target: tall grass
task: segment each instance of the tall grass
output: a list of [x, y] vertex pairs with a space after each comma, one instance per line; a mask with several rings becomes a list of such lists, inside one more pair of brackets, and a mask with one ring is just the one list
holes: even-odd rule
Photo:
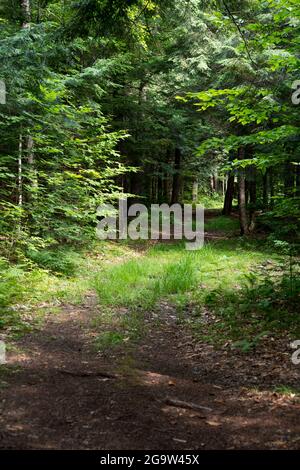
[[196, 279], [196, 267], [189, 253], [182, 253], [182, 259], [176, 260], [176, 252], [175, 251], [175, 262], [172, 258], [172, 256], [161, 253], [156, 256], [152, 253], [150, 255], [131, 260], [119, 265], [106, 269], [96, 277], [95, 286], [101, 305], [136, 307], [151, 307], [162, 297], [192, 290], [195, 285]]
[[224, 232], [226, 233], [239, 231], [240, 226], [239, 224], [239, 220], [231, 217], [224, 216], [220, 216], [207, 220], [205, 223], [205, 230], [210, 231], [214, 231], [218, 232], [219, 231]]
[[254, 247], [244, 246], [235, 240], [230, 241], [226, 240], [205, 245], [202, 250], [191, 252], [185, 251], [184, 244], [157, 244], [139, 257], [120, 264], [104, 268], [96, 277], [94, 286], [98, 295], [100, 304], [108, 306], [142, 307], [147, 308], [152, 307], [160, 298], [169, 297], [176, 301], [176, 296], [191, 293], [200, 300], [200, 294], [203, 289], [209, 290], [219, 286], [236, 287], [243, 275], [249, 272], [251, 266], [264, 260], [266, 256]]

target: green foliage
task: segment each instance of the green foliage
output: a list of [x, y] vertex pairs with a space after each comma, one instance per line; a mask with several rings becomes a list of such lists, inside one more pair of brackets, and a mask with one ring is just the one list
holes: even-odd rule
[[71, 276], [75, 274], [77, 266], [76, 262], [76, 258], [80, 258], [78, 254], [72, 250], [60, 249], [55, 249], [51, 250], [40, 250], [42, 251], [31, 250], [27, 251], [27, 257], [35, 263], [40, 267], [48, 270], [54, 273], [58, 274], [62, 274], [66, 276]]
[[[257, 169], [257, 175], [261, 175], [261, 181], [266, 173], [275, 170], [279, 177], [271, 181], [271, 188], [264, 188], [265, 195], [269, 189], [272, 194], [272, 216], [279, 222], [278, 213], [286, 214], [281, 218], [281, 227], [285, 225], [286, 218], [299, 218], [299, 172], [297, 168], [299, 164], [299, 114], [296, 107], [292, 102], [292, 82], [298, 79], [299, 61], [298, 55], [299, 35], [299, 7], [297, 2], [280, 0], [275, 2], [266, 2], [262, 4], [252, 1], [235, 12], [234, 5], [228, 3], [225, 9], [221, 6], [218, 15], [220, 22], [227, 30], [226, 38], [231, 44], [231, 53], [219, 60], [219, 73], [217, 79], [212, 75], [205, 85], [178, 98], [181, 102], [193, 101], [200, 116], [213, 123], [210, 134], [205, 139], [198, 139], [201, 143], [197, 151], [198, 158], [210, 158], [221, 163], [227, 171], [235, 170], [237, 175], [241, 169]], [[259, 209], [269, 210], [265, 196], [264, 203]], [[230, 36], [228, 31], [234, 28], [238, 36]], [[250, 212], [258, 208], [251, 206]]]
[[124, 335], [121, 333], [113, 331], [108, 331], [104, 332], [98, 336], [94, 343], [95, 348], [99, 351], [100, 350], [106, 350], [117, 346], [121, 344], [124, 340]]
[[155, 292], [157, 292], [159, 296], [164, 297], [162, 296], [173, 294], [179, 294], [187, 292], [193, 290], [197, 282], [197, 278], [195, 266], [193, 262], [192, 257], [188, 256], [179, 261], [178, 263], [169, 265], [165, 270], [162, 277], [156, 281], [154, 288]]
[[204, 296], [204, 305], [217, 314], [218, 321], [210, 326], [209, 334], [215, 341], [220, 343], [230, 340], [234, 347], [238, 348], [247, 353], [257, 346], [262, 339], [279, 331], [292, 331], [296, 337], [300, 330], [300, 323], [298, 313], [300, 282], [299, 272], [295, 272], [291, 278], [289, 271], [284, 269], [275, 270], [272, 264], [267, 274], [263, 270], [262, 274], [258, 272], [246, 275], [240, 289], [234, 290], [221, 287], [210, 291]]
[[232, 218], [225, 216], [220, 216], [212, 219], [209, 219], [205, 224], [205, 230], [210, 231], [219, 231], [229, 233], [233, 233], [239, 230], [239, 222], [237, 218]]
[[205, 194], [201, 194], [199, 195], [197, 203], [201, 205], [206, 209], [222, 209], [224, 201], [223, 195], [220, 195], [220, 194], [216, 192], [211, 195]]
[[[263, 329], [290, 320], [297, 301], [298, 280], [295, 274], [299, 239], [299, 173], [300, 151], [298, 110], [291, 101], [292, 83], [299, 78], [299, 4], [294, 0], [225, 2], [122, 0], [111, 2], [94, 0], [30, 2], [30, 25], [25, 25], [21, 2], [3, 0], [0, 7], [0, 51], [2, 62], [0, 78], [7, 86], [7, 103], [0, 105], [0, 254], [5, 258], [1, 266], [0, 306], [5, 313], [0, 320], [5, 328], [18, 324], [24, 298], [33, 306], [41, 300], [79, 298], [90, 284], [93, 271], [97, 272], [95, 286], [102, 306], [133, 308], [153, 308], [161, 298], [186, 301], [190, 295], [201, 303], [205, 292], [207, 304], [218, 307], [222, 319], [218, 329], [229, 329], [246, 350], [255, 347], [261, 336], [240, 337], [239, 329], [245, 312], [255, 315], [249, 330], [261, 321]], [[121, 193], [135, 195], [145, 202], [190, 201], [192, 184], [198, 182], [204, 205], [221, 206], [223, 188], [209, 188], [211, 175], [218, 175], [224, 181], [227, 174], [234, 176], [233, 194], [235, 201], [241, 174], [246, 178], [246, 216], [263, 231], [268, 231], [274, 248], [289, 259], [289, 268], [280, 279], [260, 279], [232, 293], [251, 264], [261, 258], [261, 250], [250, 240], [208, 245], [193, 257], [181, 254], [182, 245], [152, 248], [146, 255], [127, 262], [107, 267], [82, 257], [95, 236], [96, 207], [103, 202], [114, 202]], [[235, 233], [238, 220], [222, 217], [207, 222], [206, 230]], [[122, 340], [118, 332], [99, 339], [101, 344], [115, 344]], [[90, 271], [81, 281], [77, 279], [84, 270]], [[198, 285], [203, 287], [197, 299]]]
[[15, 267], [15, 268], [9, 266], [8, 262], [4, 259], [0, 259], [0, 273], [1, 277], [0, 290], [0, 308], [4, 311], [12, 304], [18, 301], [24, 296], [25, 292], [25, 287], [23, 282], [25, 275], [23, 271], [19, 268]]
[[192, 289], [195, 284], [195, 267], [190, 256], [178, 261], [174, 261], [170, 255], [160, 256], [160, 263], [156, 263], [155, 258], [155, 250], [150, 250], [149, 255], [141, 258], [117, 265], [105, 270], [97, 277], [95, 285], [101, 305], [134, 307], [141, 306], [144, 308], [153, 307], [159, 299], [174, 294], [183, 293]]
[[[76, 42], [63, 45], [62, 38], [57, 42], [56, 24], [47, 20], [47, 11], [42, 24], [32, 24], [30, 28], [9, 28], [5, 30], [0, 46], [3, 63], [0, 78], [5, 82], [7, 90], [7, 103], [1, 105], [1, 119], [0, 130], [1, 138], [0, 153], [1, 157], [0, 178], [2, 183], [0, 188], [1, 240], [4, 254], [12, 258], [19, 257], [27, 248], [51, 245], [58, 243], [83, 244], [94, 235], [97, 206], [105, 200], [114, 200], [120, 191], [117, 181], [128, 170], [117, 149], [120, 141], [126, 137], [126, 132], [112, 130], [99, 102], [99, 81], [102, 85], [110, 83], [105, 71], [109, 68], [105, 60], [98, 64], [98, 75], [85, 73], [86, 68], [80, 63], [81, 50]], [[73, 56], [73, 65], [67, 60], [68, 54]], [[50, 9], [57, 7], [51, 2]]]

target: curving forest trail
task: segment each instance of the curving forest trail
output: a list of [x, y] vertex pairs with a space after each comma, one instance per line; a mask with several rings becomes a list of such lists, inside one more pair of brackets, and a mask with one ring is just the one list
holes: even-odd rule
[[[300, 370], [291, 363], [289, 343], [284, 339], [263, 341], [250, 355], [230, 348], [225, 344], [221, 349], [194, 337], [190, 328], [180, 322], [174, 305], [161, 299], [156, 309], [144, 313], [139, 340], [132, 342], [127, 338], [115, 348], [96, 353], [92, 346], [95, 336], [95, 321], [101, 312], [95, 293], [90, 292], [82, 305], [63, 304], [58, 314], [48, 314], [41, 328], [26, 335], [15, 343], [16, 348], [8, 353], [8, 364], [1, 376], [0, 401], [0, 447], [7, 449], [152, 449], [156, 450], [173, 449], [296, 449], [300, 447], [300, 426], [299, 422], [300, 402], [297, 395], [276, 393], [274, 386], [284, 383], [295, 387], [299, 382]], [[208, 310], [206, 314], [206, 322], [215, 320]], [[128, 315], [127, 309], [119, 309], [118, 315]], [[190, 311], [184, 313], [189, 318]]]

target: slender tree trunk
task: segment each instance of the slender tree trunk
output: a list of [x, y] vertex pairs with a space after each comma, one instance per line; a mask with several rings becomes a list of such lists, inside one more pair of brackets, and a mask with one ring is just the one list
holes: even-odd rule
[[159, 203], [163, 202], [164, 200], [164, 192], [163, 177], [161, 173], [158, 176], [158, 183], [157, 181], [158, 187], [158, 199]]
[[215, 191], [214, 182], [214, 178], [213, 174], [210, 178], [210, 187], [211, 195], [213, 195]]
[[[168, 170], [165, 172], [164, 179], [164, 195], [165, 201], [168, 205], [170, 203], [172, 192], [172, 187], [170, 174]], [[171, 167], [172, 163], [172, 153], [170, 148], [167, 148], [166, 155], [166, 163], [168, 167]]]
[[296, 171], [296, 186], [295, 197], [300, 197], [300, 164], [299, 162], [296, 166], [295, 173]]
[[248, 221], [246, 203], [246, 183], [245, 174], [244, 170], [240, 170], [239, 173], [239, 179], [238, 177], [239, 183], [239, 215], [240, 219], [241, 235], [247, 235], [249, 232]]
[[164, 198], [166, 203], [169, 204], [170, 200], [170, 182], [168, 174], [166, 174], [163, 181], [164, 185]]
[[269, 194], [268, 187], [268, 171], [267, 169], [263, 175], [263, 205], [264, 209], [268, 208], [269, 206]]
[[179, 201], [181, 186], [181, 177], [180, 173], [181, 167], [181, 150], [178, 148], [176, 148], [175, 151], [174, 170], [172, 192], [171, 204], [178, 203]]
[[[23, 141], [22, 128], [19, 135], [18, 156], [18, 205], [21, 206], [23, 205]], [[22, 12], [22, 29], [25, 29], [29, 27], [30, 19], [30, 4], [29, 0], [20, 0], [20, 4]]]
[[256, 180], [257, 174], [256, 169], [254, 166], [249, 168], [249, 180], [248, 184], [249, 192], [249, 204], [250, 202], [249, 212], [250, 218], [249, 231], [252, 232], [254, 231], [256, 223], [256, 215], [257, 193], [257, 184]]
[[231, 214], [234, 194], [234, 183], [235, 179], [234, 174], [230, 173], [228, 176], [227, 184], [227, 188], [224, 201], [223, 212], [222, 210], [223, 215], [229, 216]]
[[294, 169], [293, 165], [289, 162], [288, 161], [285, 165], [284, 170], [284, 190], [285, 196], [290, 197], [292, 194], [293, 196], [294, 184]]
[[19, 0], [21, 1], [22, 17], [23, 17], [22, 26], [23, 29], [28, 28], [30, 27], [31, 15], [30, 0]]
[[[241, 235], [245, 235], [249, 234], [249, 229], [247, 212], [246, 201], [246, 185], [245, 170], [241, 168], [239, 171], [238, 181], [239, 195], [239, 215], [240, 221]], [[239, 159], [242, 160], [245, 158], [245, 150], [242, 146], [239, 150]]]
[[273, 170], [271, 167], [269, 170], [269, 181], [270, 197], [270, 201], [269, 205], [272, 210], [274, 206], [274, 193], [275, 195], [274, 188], [274, 179]]
[[30, 184], [32, 189], [33, 189], [33, 193], [29, 193], [28, 196], [30, 199], [34, 195], [36, 195], [36, 191], [38, 187], [38, 178], [37, 171], [35, 166], [34, 153], [34, 142], [30, 134], [27, 138], [26, 147], [27, 145], [27, 159], [29, 167], [28, 177], [29, 183]]
[[156, 204], [158, 201], [158, 189], [157, 180], [157, 176], [155, 175], [152, 180], [152, 198], [151, 203], [155, 202]]
[[23, 139], [22, 132], [20, 132], [19, 136], [19, 140], [18, 161], [18, 204], [21, 208], [22, 207], [23, 203]]
[[217, 192], [218, 188], [218, 180], [216, 175], [215, 173], [212, 177], [212, 184], [213, 192]]
[[[34, 143], [32, 138], [29, 134], [25, 140], [27, 159], [27, 161], [30, 167], [29, 176], [30, 182], [33, 187], [37, 187], [37, 175], [36, 171], [34, 167], [34, 149], [33, 151]], [[19, 161], [18, 165], [19, 171], [19, 204], [22, 205], [23, 201], [23, 152], [23, 136], [20, 136], [19, 149]], [[26, 29], [30, 28], [31, 15], [31, 11], [30, 0], [20, 0], [21, 4], [22, 14], [22, 29]]]
[[198, 185], [199, 187], [198, 181], [196, 178], [193, 183], [192, 194], [192, 201], [193, 203], [197, 203], [198, 197]]

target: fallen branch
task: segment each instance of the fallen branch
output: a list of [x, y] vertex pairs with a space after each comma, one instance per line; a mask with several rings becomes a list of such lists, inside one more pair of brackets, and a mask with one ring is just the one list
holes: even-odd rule
[[207, 412], [211, 412], [213, 411], [211, 408], [204, 406], [192, 403], [170, 398], [168, 396], [165, 401], [166, 404], [171, 406], [189, 409], [203, 411]]
[[70, 371], [62, 369], [57, 369], [58, 372], [64, 374], [76, 377], [83, 377], [81, 378], [90, 377], [99, 377], [111, 379], [115, 379], [119, 377], [115, 374], [107, 372], [82, 372]]

